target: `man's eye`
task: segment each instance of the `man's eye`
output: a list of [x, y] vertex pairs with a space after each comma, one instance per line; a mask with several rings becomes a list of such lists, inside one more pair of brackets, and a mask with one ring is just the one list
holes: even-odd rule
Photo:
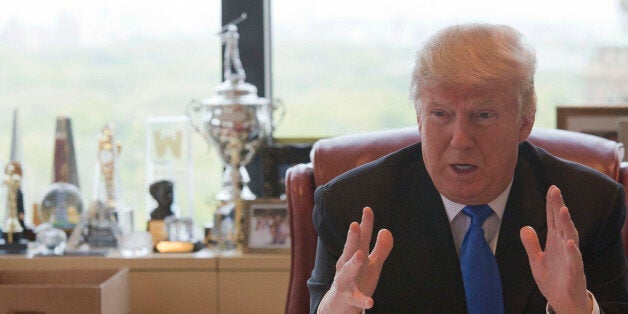
[[480, 112], [478, 115], [478, 117], [482, 119], [486, 119], [490, 118], [494, 116], [494, 114], [489, 112]]
[[444, 117], [445, 115], [446, 114], [442, 111], [433, 111], [432, 114], [437, 117]]

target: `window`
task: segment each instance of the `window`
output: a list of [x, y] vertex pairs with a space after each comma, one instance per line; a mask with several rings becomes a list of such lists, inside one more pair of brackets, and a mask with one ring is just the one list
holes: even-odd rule
[[539, 63], [536, 78], [538, 101], [537, 126], [555, 127], [555, 105], [561, 103], [582, 102], [595, 103], [628, 102], [628, 2], [619, 0], [499, 1], [495, 0], [391, 1], [359, 0], [336, 1], [330, 0], [309, 0], [301, 1], [273, 0], [271, 13], [272, 27], [272, 72], [273, 96], [283, 100], [287, 108], [287, 116], [276, 132], [275, 136], [325, 136], [360, 131], [390, 128], [415, 124], [413, 108], [408, 98], [410, 77], [416, 51], [429, 36], [447, 25], [465, 22], [503, 23], [514, 26], [524, 33], [536, 50]]
[[[99, 1], [59, 0], [42, 1], [25, 0], [3, 4], [0, 16], [0, 134], [0, 160], [6, 162], [9, 156], [12, 110], [18, 107], [21, 127], [24, 176], [23, 190], [28, 221], [31, 204], [41, 202], [42, 193], [51, 182], [55, 123], [57, 115], [71, 116], [80, 183], [85, 203], [91, 201], [99, 131], [108, 121], [115, 124], [117, 140], [123, 145], [120, 156], [121, 192], [123, 201], [135, 211], [136, 229], [144, 230], [147, 217], [147, 187], [144, 168], [146, 118], [157, 116], [184, 115], [189, 101], [194, 98], [210, 97], [220, 80], [220, 41], [216, 34], [221, 28], [220, 4], [217, 0]], [[200, 225], [211, 220], [211, 201], [221, 185], [220, 163], [214, 148], [210, 149], [199, 135], [193, 134], [195, 177], [195, 218]]]
[[[249, 18], [240, 25], [240, 51], [249, 82], [257, 85], [259, 94], [282, 100], [288, 113], [273, 135], [282, 138], [331, 136], [346, 133], [415, 125], [414, 111], [408, 97], [410, 75], [416, 51], [427, 37], [446, 25], [471, 21], [510, 24], [521, 30], [536, 48], [539, 64], [536, 78], [538, 98], [537, 126], [555, 127], [555, 104], [576, 102], [601, 103], [628, 102], [628, 2], [624, 0], [564, 0], [550, 1], [442, 0], [400, 1], [350, 0], [342, 1], [320, 0], [286, 1], [214, 0], [104, 1], [56, 0], [46, 1], [25, 0], [3, 6], [0, 16], [0, 124], [0, 161], [8, 158], [12, 108], [19, 108], [22, 137], [26, 206], [40, 202], [41, 194], [51, 179], [54, 126], [56, 115], [69, 115], [72, 119], [80, 180], [85, 201], [91, 199], [98, 133], [104, 123], [113, 122], [123, 145], [120, 168], [123, 200], [136, 210], [136, 227], [141, 227], [147, 216], [144, 164], [146, 117], [183, 115], [190, 99], [210, 97], [215, 86], [221, 82], [221, 45], [216, 33], [223, 24], [246, 12]], [[221, 165], [214, 148], [209, 148], [201, 137], [193, 134], [196, 224], [211, 221], [212, 201], [221, 184]]]

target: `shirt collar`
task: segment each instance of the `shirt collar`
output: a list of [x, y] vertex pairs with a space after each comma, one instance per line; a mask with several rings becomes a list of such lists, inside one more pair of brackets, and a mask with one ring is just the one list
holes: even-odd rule
[[[506, 188], [497, 198], [487, 204], [493, 209], [493, 210], [501, 221], [512, 185], [513, 181], [511, 180], [509, 184]], [[441, 197], [450, 223], [460, 212], [467, 204], [459, 204], [452, 201], [447, 198], [441, 194]]]

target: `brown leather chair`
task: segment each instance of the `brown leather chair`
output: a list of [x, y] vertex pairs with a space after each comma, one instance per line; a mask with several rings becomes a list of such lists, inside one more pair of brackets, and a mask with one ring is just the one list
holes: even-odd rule
[[[315, 188], [326, 183], [339, 174], [383, 156], [420, 140], [417, 127], [341, 136], [318, 141], [310, 152], [311, 163], [297, 165], [290, 168], [286, 175], [286, 187], [291, 226], [291, 273], [286, 306], [286, 313], [309, 313], [309, 294], [306, 284], [314, 265], [317, 236], [312, 223], [313, 196]], [[578, 162], [596, 169], [623, 184], [624, 190], [628, 192], [628, 163], [621, 163], [624, 151], [623, 144], [590, 135], [562, 130], [546, 129], [534, 129], [529, 139], [530, 142], [545, 149], [558, 157]], [[628, 258], [628, 218], [623, 229], [624, 248]]]

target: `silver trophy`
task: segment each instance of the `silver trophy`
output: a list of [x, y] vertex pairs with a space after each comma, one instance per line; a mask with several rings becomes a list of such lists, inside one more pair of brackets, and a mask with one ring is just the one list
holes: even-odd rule
[[200, 101], [192, 100], [188, 107], [187, 113], [195, 130], [216, 147], [224, 164], [225, 170], [223, 174], [223, 189], [215, 196], [219, 202], [212, 231], [214, 240], [219, 250], [228, 250], [238, 247], [242, 239], [241, 227], [242, 223], [242, 201], [256, 198], [247, 185], [249, 177], [244, 166], [250, 162], [270, 131], [271, 125], [269, 112], [270, 104], [269, 99], [257, 97], [257, 88], [251, 84], [245, 82], [245, 72], [239, 57], [237, 24], [247, 17], [244, 13], [240, 18], [224, 26], [220, 34], [222, 42], [225, 46], [224, 61], [224, 69], [225, 81], [216, 87], [214, 96]]

